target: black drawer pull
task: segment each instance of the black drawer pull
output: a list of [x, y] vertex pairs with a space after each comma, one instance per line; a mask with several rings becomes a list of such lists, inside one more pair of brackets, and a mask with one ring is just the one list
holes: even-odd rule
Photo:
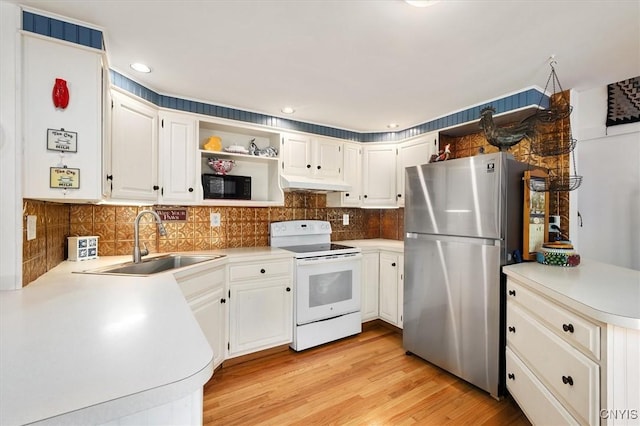
[[514, 333], [516, 332], [516, 328], [513, 326], [509, 326], [508, 329], [508, 331]]
[[562, 380], [564, 384], [570, 384], [568, 385], [573, 386], [573, 380], [571, 376], [562, 376]]
[[306, 165], [307, 168], [311, 168], [311, 165], [309, 164]]
[[266, 272], [265, 269], [261, 269], [260, 272], [260, 273], [264, 274]]
[[515, 380], [515, 375], [512, 373], [508, 373], [508, 378], [512, 380]]
[[397, 266], [396, 265], [396, 263], [394, 262], [390, 265], [393, 267]]
[[226, 303], [226, 299], [222, 298], [220, 302], [223, 304]]
[[574, 333], [574, 326], [571, 324], [563, 324], [563, 326], [562, 327], [565, 332]]
[[188, 192], [190, 192], [190, 193], [194, 191], [194, 189], [192, 188], [188, 188]]
[[514, 290], [509, 290], [508, 293], [511, 296], [516, 296], [516, 291]]
[[321, 168], [320, 164], [319, 166], [318, 164], [317, 169], [320, 170]]
[[345, 196], [348, 197], [351, 195], [349, 193], [345, 193]]
[[286, 291], [289, 292], [291, 291], [291, 288], [290, 287], [286, 287]]

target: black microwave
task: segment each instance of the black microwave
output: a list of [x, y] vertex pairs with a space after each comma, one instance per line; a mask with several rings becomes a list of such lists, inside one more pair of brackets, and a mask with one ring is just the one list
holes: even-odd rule
[[246, 176], [226, 175], [203, 174], [202, 179], [204, 199], [232, 199], [251, 200], [251, 177]]

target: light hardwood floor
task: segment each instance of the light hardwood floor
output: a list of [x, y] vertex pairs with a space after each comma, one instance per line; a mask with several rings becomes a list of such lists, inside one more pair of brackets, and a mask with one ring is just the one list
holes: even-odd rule
[[442, 425], [446, 424], [501, 425], [530, 425], [516, 404], [509, 398], [497, 401], [481, 390], [418, 358], [405, 355], [400, 334], [375, 324], [356, 336], [297, 353], [290, 350], [219, 369], [204, 388], [204, 425]]

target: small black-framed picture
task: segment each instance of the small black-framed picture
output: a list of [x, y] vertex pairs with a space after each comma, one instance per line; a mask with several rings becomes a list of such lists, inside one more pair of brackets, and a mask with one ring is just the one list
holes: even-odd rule
[[47, 129], [47, 149], [53, 151], [68, 152], [77, 153], [77, 141], [78, 137], [77, 132], [68, 131], [64, 129]]
[[73, 189], [80, 189], [80, 169], [76, 168], [58, 167], [50, 167], [50, 188]]

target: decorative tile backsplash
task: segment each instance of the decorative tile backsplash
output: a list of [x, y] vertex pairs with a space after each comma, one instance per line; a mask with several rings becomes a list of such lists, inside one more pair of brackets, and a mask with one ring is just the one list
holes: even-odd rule
[[[140, 225], [140, 241], [145, 243], [151, 253], [209, 250], [238, 247], [256, 247], [269, 245], [269, 223], [277, 221], [303, 219], [327, 220], [332, 224], [333, 241], [374, 238], [403, 239], [403, 210], [394, 210], [331, 208], [326, 208], [326, 195], [297, 192], [286, 192], [284, 207], [222, 207], [194, 206], [184, 207], [187, 211], [187, 220], [183, 222], [164, 222], [167, 236], [159, 236], [155, 222], [150, 215], [143, 216]], [[99, 237], [99, 256], [130, 255], [133, 250], [133, 231], [135, 218], [139, 212], [150, 207], [73, 204], [69, 205], [30, 200], [24, 200], [24, 215], [35, 214], [38, 218], [36, 240], [26, 242], [26, 229], [23, 236], [23, 285], [26, 285], [66, 259], [66, 237], [94, 235]], [[220, 214], [220, 227], [210, 227], [211, 212]], [[350, 224], [346, 226], [342, 224], [343, 214], [350, 214]]]

